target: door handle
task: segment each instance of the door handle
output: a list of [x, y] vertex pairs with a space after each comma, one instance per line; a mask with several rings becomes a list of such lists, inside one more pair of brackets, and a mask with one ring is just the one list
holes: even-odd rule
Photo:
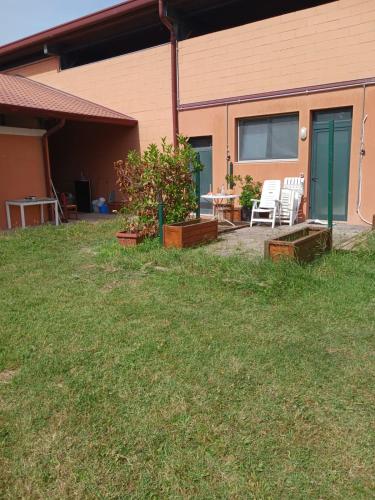
[[311, 180], [315, 182], [319, 181], [318, 180], [318, 177], [311, 177]]

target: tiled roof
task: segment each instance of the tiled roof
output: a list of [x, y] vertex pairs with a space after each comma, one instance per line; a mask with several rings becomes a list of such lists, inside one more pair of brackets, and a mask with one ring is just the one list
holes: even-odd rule
[[134, 125], [138, 122], [131, 117], [105, 107], [24, 77], [9, 75], [0, 73], [0, 110], [33, 112], [36, 116], [58, 117], [81, 121], [90, 121], [106, 123], [116, 123], [126, 125]]

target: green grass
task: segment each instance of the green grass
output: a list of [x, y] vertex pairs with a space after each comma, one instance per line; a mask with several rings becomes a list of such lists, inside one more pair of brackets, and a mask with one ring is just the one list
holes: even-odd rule
[[371, 236], [366, 247], [358, 253], [332, 255], [306, 267], [284, 262], [278, 265], [236, 257], [224, 258], [210, 255], [205, 248], [186, 251], [165, 251], [150, 241], [133, 250], [122, 250], [114, 239], [115, 223], [95, 225], [79, 224], [57, 228], [46, 227], [0, 235], [0, 310], [1, 498], [79, 498], [252, 498], [256, 499], [281, 498], [373, 498], [374, 402], [375, 239]]

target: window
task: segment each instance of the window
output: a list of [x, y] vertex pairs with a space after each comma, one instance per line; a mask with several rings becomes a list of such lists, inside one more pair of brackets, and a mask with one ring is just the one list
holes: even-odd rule
[[252, 119], [239, 119], [238, 132], [239, 148], [238, 155], [239, 161], [279, 160], [286, 159], [297, 159], [298, 155], [298, 114], [291, 114]]

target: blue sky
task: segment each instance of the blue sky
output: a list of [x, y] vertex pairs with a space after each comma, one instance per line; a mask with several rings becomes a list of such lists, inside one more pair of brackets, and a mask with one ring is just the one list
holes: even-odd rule
[[0, 0], [0, 17], [1, 21], [0, 38], [0, 45], [2, 45], [49, 28], [76, 18], [119, 3], [125, 0]]

